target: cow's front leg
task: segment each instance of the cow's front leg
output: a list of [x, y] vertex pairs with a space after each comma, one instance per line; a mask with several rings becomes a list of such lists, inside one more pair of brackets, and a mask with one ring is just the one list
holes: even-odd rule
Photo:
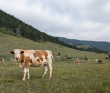
[[28, 69], [24, 67], [24, 75], [22, 80], [25, 81], [26, 74], [28, 71]]
[[24, 75], [22, 80], [25, 81], [26, 75], [28, 72], [28, 80], [30, 76], [29, 73], [29, 61], [25, 60], [24, 65]]

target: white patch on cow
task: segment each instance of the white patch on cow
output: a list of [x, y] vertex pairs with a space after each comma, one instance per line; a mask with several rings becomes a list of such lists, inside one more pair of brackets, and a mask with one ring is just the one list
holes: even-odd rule
[[[42, 55], [42, 58], [45, 59], [45, 57], [46, 56]], [[43, 61], [44, 61], [44, 60], [43, 59]]]
[[20, 58], [20, 55], [21, 49], [14, 49], [14, 57], [16, 58]]
[[28, 50], [24, 51], [24, 56], [26, 57], [30, 57], [30, 59], [34, 59], [33, 52], [34, 54], [34, 50]]

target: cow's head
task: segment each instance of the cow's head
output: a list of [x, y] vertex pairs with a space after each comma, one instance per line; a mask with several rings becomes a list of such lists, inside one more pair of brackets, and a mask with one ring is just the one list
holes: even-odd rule
[[13, 49], [15, 50], [9, 52], [12, 54], [14, 54], [14, 56], [17, 60], [18, 59], [20, 58], [20, 54], [23, 54], [25, 52], [23, 50], [19, 49]]

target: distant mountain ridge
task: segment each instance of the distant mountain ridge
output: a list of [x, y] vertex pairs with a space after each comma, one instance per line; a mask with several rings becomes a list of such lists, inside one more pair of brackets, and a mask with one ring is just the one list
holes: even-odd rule
[[84, 44], [92, 46], [105, 51], [110, 51], [110, 43], [109, 42], [99, 41], [93, 41], [79, 40], [73, 39], [69, 39], [62, 37], [57, 37], [59, 40], [64, 42], [67, 43], [74, 45], [78, 45], [82, 44], [86, 45]]

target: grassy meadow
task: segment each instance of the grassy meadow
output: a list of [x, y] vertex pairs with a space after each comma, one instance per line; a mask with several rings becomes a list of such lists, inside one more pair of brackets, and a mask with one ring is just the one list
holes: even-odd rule
[[[42, 43], [34, 42], [28, 39], [26, 39], [22, 37], [17, 37], [9, 35], [7, 35], [3, 36], [0, 32], [0, 58], [4, 58], [5, 60], [5, 62], [0, 62], [0, 93], [110, 93], [110, 60], [104, 58], [108, 56], [108, 54], [99, 54], [92, 52], [80, 51], [72, 49], [56, 44], [49, 42]], [[18, 49], [22, 48], [25, 49], [44, 50], [51, 50], [54, 54], [55, 60], [53, 63], [53, 70], [52, 79], [50, 80], [48, 79], [49, 75], [49, 70], [48, 72], [44, 79], [41, 78], [44, 72], [44, 68], [43, 66], [39, 67], [30, 67], [30, 79], [25, 81], [25, 82], [22, 81], [23, 75], [23, 69], [22, 69], [19, 67], [17, 62], [12, 62], [9, 60], [7, 60], [11, 57], [13, 57], [13, 55], [9, 53], [11, 49], [12, 50], [17, 48]], [[80, 63], [76, 64], [74, 62], [75, 59], [78, 58], [84, 59], [86, 57], [91, 60], [90, 61], [86, 61], [80, 60]], [[104, 60], [102, 64], [99, 64], [93, 60], [98, 59]], [[73, 59], [67, 59], [66, 60], [65, 55], [72, 58]], [[58, 55], [59, 51], [61, 55], [59, 59], [58, 56]]]
[[25, 82], [24, 82], [21, 80], [23, 76], [23, 69], [19, 68], [16, 62], [11, 62], [7, 61], [2, 63], [1, 61], [0, 64], [0, 89], [1, 93], [109, 93], [110, 91], [110, 62], [105, 60], [103, 64], [98, 64], [95, 62], [87, 62], [89, 61], [82, 62], [78, 64], [73, 63], [72, 59], [71, 61], [54, 61], [53, 64], [53, 76], [51, 80], [48, 79], [49, 75], [49, 71], [47, 74], [45, 78], [43, 79], [41, 79], [41, 75], [42, 76], [44, 71], [44, 67], [42, 66], [38, 68], [36, 67], [30, 67], [30, 74], [31, 76], [29, 80], [27, 78]]

